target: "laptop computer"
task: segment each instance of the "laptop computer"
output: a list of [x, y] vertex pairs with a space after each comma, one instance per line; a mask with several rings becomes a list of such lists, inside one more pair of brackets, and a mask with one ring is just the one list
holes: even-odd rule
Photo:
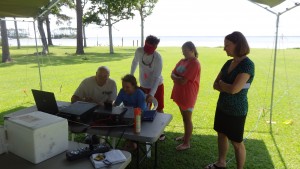
[[94, 111], [94, 110], [98, 105], [95, 103], [82, 102], [80, 101], [74, 103], [68, 106], [59, 107], [57, 104], [54, 93], [50, 92], [32, 89], [32, 93], [38, 110], [44, 112], [66, 118], [70, 120], [82, 120], [86, 119], [88, 114]]
[[145, 110], [147, 111], [143, 111], [142, 116], [142, 121], [153, 121], [156, 116], [157, 112], [156, 110]]

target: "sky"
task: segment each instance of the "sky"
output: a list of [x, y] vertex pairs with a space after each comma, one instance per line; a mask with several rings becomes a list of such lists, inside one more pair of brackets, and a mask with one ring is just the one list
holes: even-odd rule
[[[158, 36], [224, 36], [234, 31], [240, 31], [247, 36], [271, 36], [275, 35], [276, 15], [275, 15], [260, 7], [246, 0], [210, 0], [206, 1], [202, 0], [159, 0], [154, 9], [153, 14], [147, 17], [145, 21], [145, 34], [146, 36], [150, 34]], [[280, 16], [279, 33], [280, 36], [300, 36], [300, 24], [299, 20], [300, 16], [300, 6]], [[137, 12], [136, 15], [133, 19], [121, 21], [113, 26], [113, 37], [136, 37], [140, 36], [140, 19]], [[87, 29], [87, 37], [108, 37], [108, 27], [100, 28], [96, 25], [89, 25]], [[286, 7], [291, 7], [294, 3], [300, 1], [291, 0], [287, 0], [287, 2], [282, 4], [277, 7], [269, 9], [276, 11], [275, 13], [284, 11]], [[76, 16], [75, 11], [63, 10], [67, 13], [71, 15], [74, 19], [71, 24], [72, 27], [76, 27]], [[19, 27], [32, 30], [32, 23], [19, 23]], [[51, 17], [51, 26], [53, 30], [59, 27], [55, 23], [55, 18]], [[13, 27], [13, 24], [8, 24], [8, 27]]]

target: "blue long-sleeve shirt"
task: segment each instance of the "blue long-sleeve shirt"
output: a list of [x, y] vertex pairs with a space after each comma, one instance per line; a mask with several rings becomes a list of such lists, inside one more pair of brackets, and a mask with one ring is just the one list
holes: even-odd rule
[[117, 97], [115, 101], [115, 105], [120, 105], [123, 101], [124, 106], [132, 107], [137, 108], [141, 108], [142, 112], [143, 111], [147, 109], [145, 98], [145, 95], [143, 91], [139, 89], [135, 89], [137, 90], [132, 94], [128, 95], [130, 94], [125, 93], [125, 92], [122, 88], [119, 92]]

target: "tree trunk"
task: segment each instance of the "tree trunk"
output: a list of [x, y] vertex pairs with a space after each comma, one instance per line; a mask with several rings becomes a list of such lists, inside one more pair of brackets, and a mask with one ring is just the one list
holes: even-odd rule
[[140, 10], [139, 10], [141, 21], [141, 47], [145, 46], [144, 45], [144, 23], [143, 10], [142, 12], [143, 7], [142, 5]]
[[51, 33], [50, 24], [50, 20], [48, 14], [46, 17], [46, 24], [47, 34], [48, 44], [49, 46], [53, 46]]
[[[14, 21], [15, 30], [17, 42], [17, 48], [20, 49], [20, 42], [18, 30], [17, 23], [17, 22], [18, 21]], [[15, 20], [15, 16], [14, 19]]]
[[111, 18], [110, 7], [108, 7], [108, 22], [109, 36], [109, 42], [110, 54], [113, 54], [114, 53], [113, 44], [112, 33], [112, 29]]
[[83, 26], [83, 35], [84, 43], [84, 47], [87, 47], [86, 37], [85, 26], [84, 24]]
[[83, 38], [82, 33], [83, 35], [83, 28], [82, 30], [83, 26], [82, 19], [83, 15], [82, 2], [81, 0], [76, 0], [76, 7], [77, 23], [77, 43], [76, 54], [84, 54], [83, 43]]
[[5, 20], [1, 20], [0, 23], [1, 21], [1, 34], [2, 50], [2, 61], [3, 63], [8, 62], [10, 62], [11, 61], [9, 48], [8, 39], [7, 33], [6, 22]]
[[43, 49], [42, 53], [44, 54], [48, 54], [49, 50], [48, 52], [48, 46], [45, 33], [43, 26], [43, 20], [40, 18], [38, 18], [38, 28], [41, 38], [42, 43], [43, 45]]

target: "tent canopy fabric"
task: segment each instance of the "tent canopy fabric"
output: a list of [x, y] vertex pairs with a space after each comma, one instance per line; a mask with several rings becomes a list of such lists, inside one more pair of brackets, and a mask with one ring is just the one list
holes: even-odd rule
[[36, 17], [40, 12], [42, 7], [47, 5], [48, 3], [49, 5], [50, 0], [0, 0], [0, 17]]
[[[49, 5], [50, 0], [0, 0], [0, 17], [34, 17], [38, 15], [40, 11], [41, 7], [46, 6], [48, 3]], [[267, 5], [271, 7], [273, 7], [278, 5], [285, 1], [286, 0], [249, 0], [253, 2], [262, 4]]]
[[274, 7], [280, 4], [286, 0], [249, 0], [253, 2], [262, 4], [270, 6], [270, 7]]

